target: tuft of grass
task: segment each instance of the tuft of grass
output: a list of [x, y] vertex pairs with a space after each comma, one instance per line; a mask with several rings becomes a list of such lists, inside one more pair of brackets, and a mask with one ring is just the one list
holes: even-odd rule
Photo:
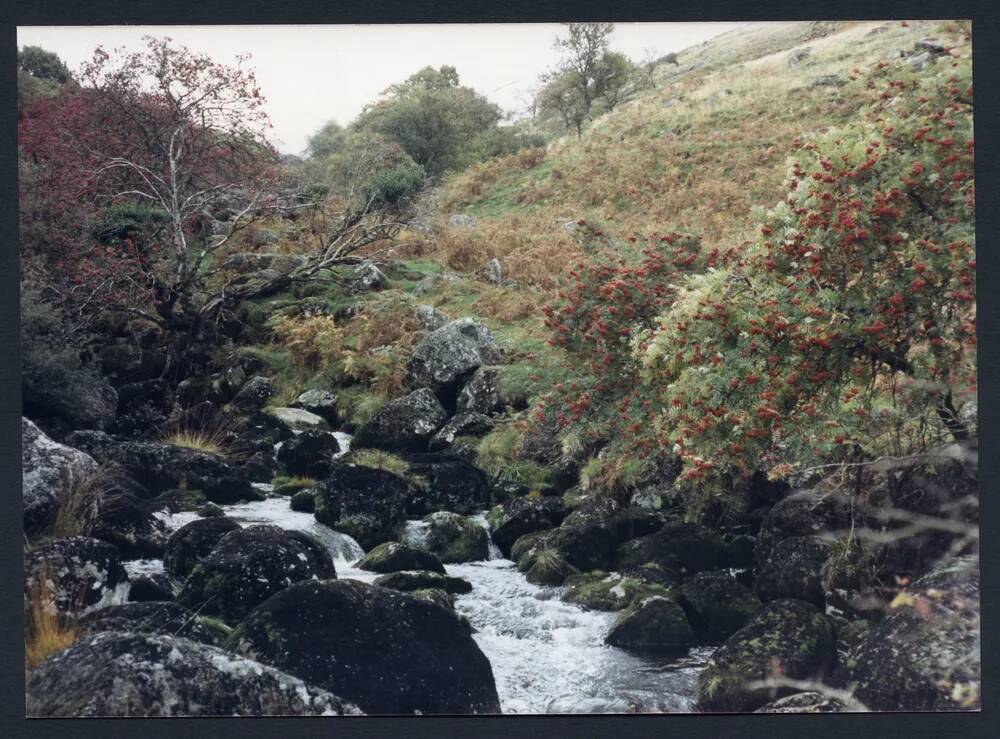
[[401, 477], [406, 477], [411, 467], [404, 459], [385, 451], [374, 449], [362, 449], [352, 453], [352, 461], [361, 466], [379, 469], [386, 471]]
[[522, 433], [516, 424], [509, 424], [496, 429], [481, 439], [477, 447], [477, 465], [494, 478], [527, 486], [531, 491], [536, 492], [548, 486], [550, 481], [550, 471], [545, 467], [530, 460], [518, 457], [522, 441]]
[[229, 451], [222, 432], [218, 430], [204, 429], [188, 429], [184, 430], [178, 430], [167, 434], [160, 439], [164, 443], [220, 456], [227, 456]]
[[102, 505], [114, 502], [114, 497], [123, 495], [120, 488], [115, 483], [114, 474], [108, 470], [101, 470], [71, 481], [66, 492], [57, 509], [52, 526], [52, 534], [57, 537], [88, 536], [97, 518]]
[[60, 615], [55, 609], [49, 606], [51, 602], [48, 572], [42, 572], [38, 576], [27, 594], [27, 618], [24, 643], [25, 647], [25, 669], [30, 672], [48, 657], [68, 647], [76, 640], [77, 630], [75, 621], [72, 617]]
[[272, 480], [273, 492], [277, 495], [286, 496], [290, 496], [299, 491], [313, 487], [317, 482], [312, 478], [301, 476], [277, 476]]

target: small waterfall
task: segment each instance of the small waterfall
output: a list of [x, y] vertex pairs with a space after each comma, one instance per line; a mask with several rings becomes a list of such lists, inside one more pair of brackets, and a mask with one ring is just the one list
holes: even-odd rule
[[503, 559], [503, 554], [493, 540], [491, 534], [491, 528], [486, 516], [488, 512], [479, 513], [469, 518], [480, 525], [487, 532], [489, 550], [487, 559], [492, 560]]
[[427, 550], [428, 546], [429, 524], [421, 520], [407, 520], [401, 539], [402, 542], [417, 549]]

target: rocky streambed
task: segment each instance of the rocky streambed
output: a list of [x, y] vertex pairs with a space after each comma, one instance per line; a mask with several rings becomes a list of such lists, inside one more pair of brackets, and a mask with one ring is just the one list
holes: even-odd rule
[[[471, 592], [455, 596], [455, 609], [474, 627], [473, 639], [490, 661], [503, 713], [606, 713], [644, 711], [681, 712], [692, 710], [696, 678], [711, 654], [712, 647], [700, 647], [671, 654], [644, 657], [603, 643], [615, 613], [587, 610], [559, 599], [564, 588], [532, 585], [511, 561], [503, 558], [493, 544], [490, 559], [446, 566], [447, 574], [463, 578], [473, 585]], [[314, 515], [290, 510], [287, 498], [274, 497], [259, 501], [222, 506], [226, 515], [244, 526], [266, 524], [308, 533], [326, 545], [334, 559], [338, 578], [372, 583], [379, 574], [356, 567], [365, 551], [351, 538], [316, 522]], [[163, 560], [147, 559], [125, 563], [131, 575], [163, 573]], [[173, 531], [199, 517], [194, 513], [162, 514], [166, 526]], [[403, 541], [418, 543], [425, 534], [423, 520], [408, 521]], [[485, 514], [471, 517], [485, 526]]]

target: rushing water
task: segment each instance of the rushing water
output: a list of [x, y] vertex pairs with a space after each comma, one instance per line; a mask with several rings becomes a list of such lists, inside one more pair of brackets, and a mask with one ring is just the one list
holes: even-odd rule
[[[599, 713], [644, 711], [682, 712], [691, 710], [696, 677], [712, 652], [711, 648], [699, 648], [668, 656], [639, 656], [602, 643], [616, 614], [582, 609], [559, 599], [563, 589], [530, 585], [510, 560], [502, 559], [492, 540], [489, 560], [446, 566], [448, 574], [465, 578], [474, 585], [471, 593], [455, 597], [456, 611], [467, 617], [476, 630], [473, 637], [490, 661], [504, 713]], [[223, 506], [226, 515], [245, 525], [270, 524], [311, 534], [327, 546], [335, 560], [338, 577], [371, 582], [377, 574], [357, 569], [356, 563], [364, 553], [360, 546], [350, 537], [318, 523], [312, 514], [292, 511], [287, 498], [275, 497], [262, 501]], [[418, 546], [426, 539], [427, 525], [420, 521], [409, 521], [402, 539]], [[162, 561], [140, 560], [129, 564], [130, 575], [162, 571]], [[194, 514], [163, 515], [168, 528], [175, 529], [198, 517]], [[471, 518], [488, 530], [484, 513]], [[349, 448], [350, 437], [340, 440], [343, 448]]]

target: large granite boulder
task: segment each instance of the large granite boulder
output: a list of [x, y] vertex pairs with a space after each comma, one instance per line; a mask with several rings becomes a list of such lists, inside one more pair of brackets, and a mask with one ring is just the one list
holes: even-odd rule
[[389, 589], [349, 580], [299, 583], [276, 594], [248, 615], [231, 637], [230, 646], [239, 653], [282, 669], [316, 686], [343, 696], [367, 713], [434, 714], [498, 713], [500, 706], [490, 664], [459, 619], [445, 607]]
[[30, 717], [126, 717], [335, 715], [360, 713], [356, 707], [323, 690], [309, 686], [300, 679], [223, 650], [183, 638], [159, 634], [105, 631], [82, 638], [70, 647], [48, 658], [27, 676], [25, 712]]

